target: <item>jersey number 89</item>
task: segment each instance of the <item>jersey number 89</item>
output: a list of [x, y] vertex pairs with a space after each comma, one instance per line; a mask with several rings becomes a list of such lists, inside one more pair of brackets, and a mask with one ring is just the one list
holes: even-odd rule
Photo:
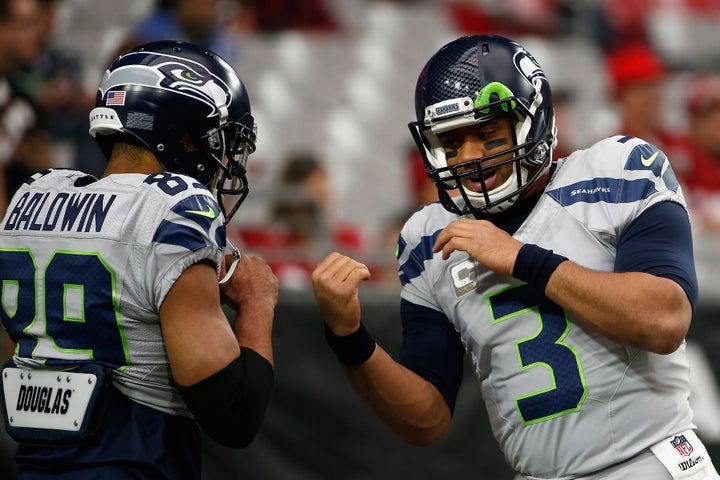
[[[1, 299], [0, 317], [9, 335], [18, 342], [17, 353], [20, 357], [47, 359], [47, 365], [97, 361], [117, 368], [128, 364], [124, 338], [117, 302], [115, 275], [99, 254], [59, 250], [52, 255], [45, 266], [37, 266], [31, 251], [27, 249], [0, 249], [0, 269], [3, 273], [1, 289]], [[43, 268], [42, 275], [38, 276], [38, 268]]]

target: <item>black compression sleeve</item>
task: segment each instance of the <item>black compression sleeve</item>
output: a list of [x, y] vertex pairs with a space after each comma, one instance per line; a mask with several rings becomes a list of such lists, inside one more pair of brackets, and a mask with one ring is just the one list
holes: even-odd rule
[[266, 359], [247, 347], [241, 347], [241, 355], [222, 370], [198, 383], [188, 387], [178, 387], [183, 398], [203, 430], [218, 443], [233, 448], [242, 448], [250, 444], [260, 427], [270, 398], [274, 382], [274, 374], [272, 366]]
[[451, 412], [453, 412], [463, 375], [463, 361], [465, 350], [459, 334], [444, 314], [426, 307], [414, 304], [402, 298], [401, 303], [401, 313], [403, 328], [403, 340], [398, 362], [411, 370], [435, 386], [445, 400]]

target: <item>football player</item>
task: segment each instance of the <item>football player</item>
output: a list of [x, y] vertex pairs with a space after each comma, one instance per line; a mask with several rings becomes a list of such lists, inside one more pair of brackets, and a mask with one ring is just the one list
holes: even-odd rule
[[437, 440], [448, 429], [461, 380], [465, 351], [471, 355], [495, 438], [518, 479], [623, 479], [718, 478], [708, 453], [694, 432], [684, 343], [698, 295], [690, 225], [682, 192], [664, 153], [642, 139], [616, 134], [555, 163], [551, 160], [556, 137], [550, 84], [540, 65], [521, 45], [500, 36], [480, 35], [455, 39], [433, 55], [419, 75], [415, 99], [417, 120], [409, 126], [441, 199], [416, 211], [403, 226], [398, 245], [403, 343], [397, 362], [375, 342], [361, 322], [358, 286], [371, 275], [362, 263], [333, 252], [313, 272], [314, 291], [324, 317], [326, 337], [359, 395], [402, 441], [421, 447]]
[[[240, 448], [250, 444], [262, 421], [274, 380], [271, 334], [279, 282], [260, 258], [223, 254], [227, 245], [225, 226], [247, 194], [246, 161], [255, 148], [256, 128], [245, 86], [229, 64], [213, 52], [185, 42], [161, 41], [137, 47], [113, 61], [98, 87], [96, 106], [90, 113], [90, 132], [108, 159], [107, 171], [99, 179], [72, 169], [53, 169], [34, 174], [13, 197], [2, 225], [0, 240], [0, 270], [2, 278], [2, 323], [15, 345], [13, 359], [2, 369], [6, 429], [19, 444], [15, 456], [21, 479], [148, 478], [200, 479], [201, 429], [223, 445]], [[231, 326], [220, 301], [238, 310]]]

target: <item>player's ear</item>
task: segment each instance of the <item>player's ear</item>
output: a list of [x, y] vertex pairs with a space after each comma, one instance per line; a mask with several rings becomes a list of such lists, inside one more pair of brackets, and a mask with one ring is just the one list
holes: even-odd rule
[[185, 131], [180, 141], [180, 142], [183, 146], [185, 152], [188, 152], [193, 151], [197, 149], [197, 147], [192, 140], [192, 139], [188, 131]]

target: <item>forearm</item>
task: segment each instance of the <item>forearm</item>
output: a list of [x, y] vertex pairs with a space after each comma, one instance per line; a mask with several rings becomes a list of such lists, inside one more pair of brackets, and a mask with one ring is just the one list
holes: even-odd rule
[[234, 331], [239, 346], [250, 348], [273, 364], [272, 332], [274, 316], [274, 305], [269, 302], [258, 302], [256, 303], [243, 305], [237, 312], [234, 324]]
[[451, 418], [450, 410], [438, 390], [430, 383], [395, 361], [378, 345], [370, 358], [361, 365], [346, 368], [346, 373], [355, 391], [362, 400], [391, 430], [403, 442], [416, 446], [427, 446], [442, 436], [448, 428]]
[[449, 425], [451, 414], [448, 404], [435, 386], [391, 358], [370, 336], [362, 325], [358, 289], [359, 282], [371, 278], [366, 266], [348, 257], [332, 252], [315, 269], [312, 276], [314, 293], [322, 311], [325, 324], [325, 338], [341, 364], [345, 366], [347, 376], [358, 396], [402, 441], [415, 446], [426, 446], [441, 437]]
[[[233, 328], [236, 340], [240, 347], [246, 347], [251, 349], [273, 364], [272, 332], [274, 316], [274, 310], [278, 300], [279, 286], [278, 280], [268, 265], [260, 258], [243, 254], [234, 260], [234, 273], [220, 285], [221, 301], [235, 310], [236, 314], [233, 324]], [[225, 270], [230, 258], [225, 259], [221, 273], [221, 278], [226, 276]]]
[[561, 263], [550, 277], [545, 292], [549, 298], [564, 308], [580, 321], [614, 341], [628, 346], [662, 354], [670, 354], [678, 348], [688, 330], [692, 314], [691, 305], [683, 289], [672, 280], [638, 272], [615, 273], [592, 271], [569, 261]]

